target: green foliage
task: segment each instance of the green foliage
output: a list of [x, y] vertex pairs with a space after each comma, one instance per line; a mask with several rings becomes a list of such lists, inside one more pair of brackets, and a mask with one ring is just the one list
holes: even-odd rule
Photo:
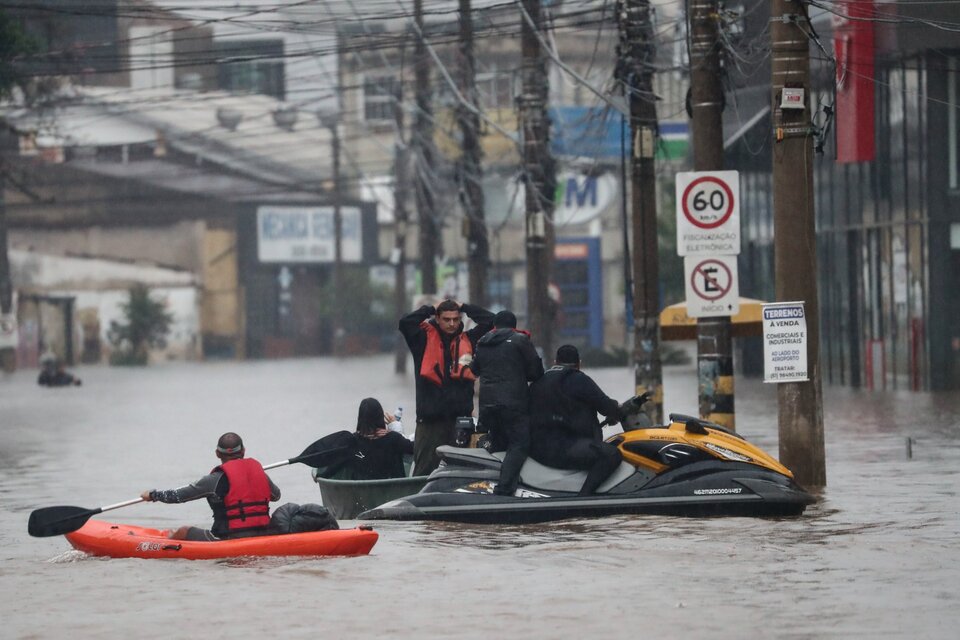
[[396, 331], [396, 321], [393, 300], [393, 291], [390, 287], [371, 283], [368, 270], [364, 267], [345, 266], [343, 270], [343, 287], [338, 297], [334, 293], [331, 281], [322, 286], [320, 297], [320, 317], [326, 319], [334, 318], [335, 304], [339, 307], [342, 314], [344, 328], [347, 334], [376, 336], [391, 335]]
[[659, 277], [663, 299], [662, 303], [664, 307], [685, 300], [685, 292], [683, 266], [683, 259], [677, 255], [676, 240], [676, 210], [674, 185], [672, 180], [662, 180], [660, 211], [658, 222], [659, 268]]
[[165, 303], [151, 298], [149, 288], [142, 284], [135, 284], [129, 290], [129, 300], [120, 306], [127, 322], [122, 324], [112, 320], [108, 334], [108, 339], [116, 348], [110, 359], [111, 364], [120, 365], [146, 365], [148, 360], [148, 348], [153, 347], [163, 347], [173, 318], [172, 314], [166, 311]]
[[20, 56], [35, 52], [38, 48], [35, 40], [25, 33], [18, 23], [0, 9], [0, 97], [8, 97], [12, 88], [24, 79], [22, 73], [17, 67], [16, 59]]

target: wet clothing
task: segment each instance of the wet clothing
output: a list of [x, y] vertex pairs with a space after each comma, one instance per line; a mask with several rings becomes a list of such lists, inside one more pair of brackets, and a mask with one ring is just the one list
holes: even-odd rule
[[516, 489], [521, 468], [529, 453], [530, 439], [528, 417], [528, 382], [539, 379], [544, 373], [542, 363], [527, 333], [510, 328], [497, 328], [483, 336], [478, 342], [475, 357], [471, 367], [479, 377], [479, 424], [490, 433], [489, 437], [495, 451], [505, 446], [507, 453], [501, 466], [500, 479], [494, 493], [512, 496]]
[[468, 335], [462, 332], [448, 340], [444, 341], [440, 331], [434, 323], [424, 320], [420, 326], [426, 334], [426, 343], [419, 373], [420, 376], [438, 386], [443, 385], [445, 363], [450, 362], [448, 374], [450, 380], [475, 380], [475, 376], [468, 366], [473, 358], [473, 345]]
[[530, 386], [531, 456], [539, 462], [552, 467], [588, 470], [588, 475], [579, 494], [590, 495], [617, 467], [622, 459], [619, 450], [613, 445], [603, 442], [602, 431], [597, 414], [619, 419], [619, 404], [605, 394], [590, 377], [573, 367], [555, 366], [547, 371], [542, 378]]
[[527, 384], [540, 378], [544, 372], [543, 364], [530, 339], [528, 333], [509, 328], [498, 328], [487, 333], [478, 341], [475, 356], [470, 368], [479, 376], [479, 404], [481, 408], [485, 406], [499, 406], [519, 408], [526, 408], [528, 404]]
[[232, 533], [268, 527], [270, 523], [269, 502], [271, 494], [270, 481], [259, 462], [251, 458], [229, 460], [214, 469], [222, 471], [228, 478], [228, 490], [222, 501], [228, 531]]
[[351, 479], [360, 480], [395, 478], [407, 476], [404, 464], [404, 455], [413, 454], [413, 443], [398, 432], [389, 431], [383, 437], [371, 438], [355, 433], [357, 447], [351, 462], [349, 472]]
[[[480, 337], [491, 329], [494, 314], [478, 306], [463, 303], [460, 310], [477, 325], [466, 332], [460, 330], [452, 336], [443, 333], [435, 324], [436, 309], [427, 304], [400, 319], [399, 328], [413, 356], [416, 374], [416, 412], [417, 422], [414, 444], [414, 475], [427, 475], [439, 465], [440, 459], [435, 450], [437, 446], [455, 444], [455, 418], [473, 415], [473, 380], [464, 378], [460, 373], [459, 356], [464, 356], [461, 335], [465, 335], [474, 348]], [[441, 383], [437, 384], [432, 374], [422, 375], [425, 357], [429, 363], [442, 357]], [[430, 357], [425, 355], [432, 330], [436, 332], [435, 337], [439, 337], [440, 353], [432, 348]], [[454, 354], [459, 354], [457, 360], [453, 359]], [[436, 373], [436, 369], [430, 366], [430, 370]]]
[[442, 384], [437, 384], [432, 380], [419, 374], [422, 370], [428, 339], [427, 332], [422, 325], [425, 321], [436, 327], [434, 320], [436, 314], [434, 306], [425, 305], [405, 316], [399, 322], [399, 330], [403, 336], [414, 359], [414, 370], [418, 372], [416, 379], [416, 411], [418, 420], [433, 421], [443, 418], [455, 419], [460, 416], [472, 415], [473, 408], [473, 381], [453, 379], [449, 375], [453, 364], [450, 359], [453, 350], [449, 346], [452, 339], [464, 333], [473, 345], [492, 328], [493, 314], [487, 310], [470, 304], [462, 304], [461, 311], [477, 325], [466, 332], [459, 331], [451, 337], [438, 330], [443, 347], [441, 353], [444, 359]]
[[[206, 498], [213, 512], [214, 522], [211, 532], [214, 537], [220, 538], [244, 537], [266, 533], [262, 530], [256, 530], [231, 532], [228, 527], [226, 510], [223, 501], [230, 489], [230, 482], [226, 474], [219, 468], [215, 468], [211, 473], [188, 485], [176, 489], [166, 490], [151, 490], [150, 495], [152, 500], [164, 503], [182, 503], [202, 498]], [[267, 477], [270, 492], [269, 501], [279, 500], [281, 494], [279, 488]]]

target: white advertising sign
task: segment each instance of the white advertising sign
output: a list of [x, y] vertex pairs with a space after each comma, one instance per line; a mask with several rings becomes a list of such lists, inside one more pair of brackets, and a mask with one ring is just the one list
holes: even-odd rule
[[[257, 211], [258, 258], [262, 263], [333, 263], [335, 258], [334, 211], [332, 206], [299, 207], [293, 206], [260, 206]], [[356, 263], [362, 261], [362, 236], [361, 213], [358, 207], [344, 206], [341, 210], [342, 227], [341, 244], [343, 261]]]
[[807, 335], [804, 302], [779, 302], [763, 304], [762, 313], [764, 357], [764, 382], [774, 383], [808, 381], [807, 360]]
[[714, 172], [680, 172], [676, 176], [677, 226], [677, 252], [679, 256], [704, 255], [738, 255], [740, 251], [740, 206], [739, 173], [735, 171], [718, 171]]
[[687, 315], [692, 318], [730, 316], [735, 315], [739, 312], [739, 300], [737, 258], [733, 256], [716, 256], [710, 257], [686, 256], [684, 262]]
[[12, 312], [8, 314], [0, 314], [0, 349], [5, 348], [17, 348], [18, 344], [18, 327], [16, 314]]

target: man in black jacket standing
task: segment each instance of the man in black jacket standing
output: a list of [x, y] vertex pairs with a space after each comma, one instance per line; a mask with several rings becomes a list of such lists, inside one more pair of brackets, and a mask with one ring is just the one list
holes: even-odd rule
[[564, 345], [557, 350], [555, 366], [548, 370], [541, 379], [530, 387], [531, 436], [531, 456], [539, 462], [552, 467], [587, 470], [588, 474], [579, 495], [591, 495], [615, 471], [621, 460], [621, 455], [616, 446], [603, 442], [602, 430], [596, 414], [601, 413], [614, 424], [620, 420], [619, 403], [607, 396], [592, 379], [580, 370], [579, 352], [573, 345]]
[[[473, 415], [474, 375], [469, 367], [478, 339], [492, 328], [493, 313], [478, 306], [458, 303], [448, 299], [435, 306], [425, 305], [400, 319], [399, 328], [413, 356], [416, 376], [416, 400], [417, 422], [414, 440], [414, 475], [427, 475], [439, 465], [440, 460], [435, 447], [455, 444], [455, 425], [457, 417]], [[464, 313], [477, 324], [468, 331], [464, 331], [460, 313]]]
[[511, 311], [501, 311], [494, 317], [494, 329], [479, 340], [471, 368], [479, 378], [479, 420], [481, 425], [489, 430], [494, 450], [502, 450], [505, 444], [507, 452], [501, 467], [500, 479], [493, 493], [510, 496], [515, 493], [521, 469], [528, 455], [530, 444], [528, 409], [528, 383], [539, 379], [544, 373], [542, 362], [526, 332], [516, 330], [517, 319]]

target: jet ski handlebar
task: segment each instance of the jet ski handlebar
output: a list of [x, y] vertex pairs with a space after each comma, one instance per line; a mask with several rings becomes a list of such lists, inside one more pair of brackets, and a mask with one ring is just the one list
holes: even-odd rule
[[[654, 393], [647, 391], [642, 394], [632, 397], [621, 404], [617, 415], [611, 416], [601, 423], [601, 427], [614, 424], [618, 422], [623, 422], [624, 430], [639, 428], [643, 426], [651, 426], [651, 424], [642, 425], [638, 423], [642, 421], [642, 406], [652, 399]], [[640, 417], [640, 421], [631, 419]]]

